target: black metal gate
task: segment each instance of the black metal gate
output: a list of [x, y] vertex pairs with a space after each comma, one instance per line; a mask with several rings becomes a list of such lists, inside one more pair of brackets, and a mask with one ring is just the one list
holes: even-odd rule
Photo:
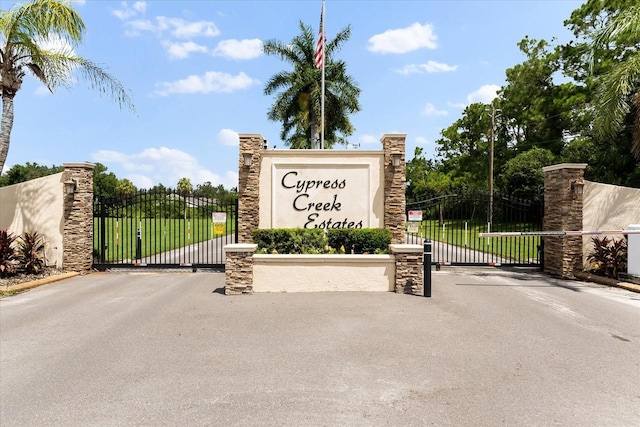
[[113, 198], [94, 197], [94, 221], [93, 225], [94, 237], [94, 268], [101, 270], [109, 268], [147, 267], [156, 268], [190, 268], [194, 270], [200, 268], [223, 269], [225, 261], [223, 246], [237, 242], [237, 198], [225, 204], [213, 199], [183, 195], [170, 190], [157, 192], [149, 191], [140, 191], [130, 196]]
[[[533, 266], [541, 266], [541, 240], [539, 236], [500, 237], [483, 238], [478, 235], [483, 232], [532, 232], [542, 230], [542, 222], [544, 209], [542, 196], [531, 200], [522, 199], [506, 195], [494, 194], [492, 198], [487, 194], [475, 192], [464, 194], [448, 194], [413, 203], [407, 203], [408, 217], [407, 243], [421, 243], [423, 239], [430, 239], [432, 243], [432, 263], [438, 265]], [[410, 221], [419, 218], [421, 212], [422, 221]]]

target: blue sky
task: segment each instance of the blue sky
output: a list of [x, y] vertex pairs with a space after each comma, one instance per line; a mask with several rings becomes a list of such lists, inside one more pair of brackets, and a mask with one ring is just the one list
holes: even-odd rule
[[[88, 0], [74, 2], [88, 29], [83, 44], [75, 48], [76, 53], [103, 66], [132, 92], [136, 114], [91, 90], [80, 80], [71, 89], [61, 88], [51, 95], [38, 80], [28, 75], [15, 99], [15, 120], [5, 172], [13, 165], [34, 162], [48, 166], [71, 162], [100, 162], [120, 178], [126, 178], [142, 189], [160, 183], [173, 188], [181, 177], [188, 177], [195, 186], [206, 181], [229, 188], [237, 185], [237, 133], [261, 133], [272, 147], [285, 148], [280, 139], [280, 124], [268, 121], [267, 112], [274, 98], [263, 93], [267, 78], [289, 66], [277, 58], [261, 55], [261, 42], [271, 39], [287, 42], [299, 33], [299, 20], [318, 30], [321, 0], [239, 1], [128, 1]], [[465, 106], [473, 102], [490, 102], [498, 88], [505, 84], [505, 70], [525, 60], [516, 44], [525, 37], [565, 42], [573, 37], [562, 24], [583, 1], [563, 0], [370, 1], [326, 0], [326, 35], [330, 40], [344, 27], [351, 24], [351, 36], [337, 56], [347, 62], [348, 71], [361, 90], [361, 111], [350, 118], [357, 131], [350, 137], [351, 149], [381, 149], [380, 138], [385, 133], [407, 133], [406, 159], [412, 159], [416, 145], [422, 147], [431, 158], [441, 131], [459, 118]], [[7, 10], [14, 2], [3, 0], [0, 7]]]

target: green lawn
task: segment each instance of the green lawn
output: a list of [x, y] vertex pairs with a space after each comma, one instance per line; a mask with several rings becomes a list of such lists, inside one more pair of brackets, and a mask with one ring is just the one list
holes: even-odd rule
[[[182, 219], [132, 218], [105, 218], [105, 234], [104, 243], [107, 247], [105, 261], [129, 260], [136, 258], [137, 230], [141, 229], [141, 256], [145, 257], [225, 235], [235, 233], [235, 218], [233, 214], [228, 214], [223, 234], [215, 234], [214, 225], [211, 218]], [[94, 249], [98, 250], [101, 238], [101, 218], [94, 218]]]
[[[540, 244], [540, 236], [500, 237], [493, 237], [489, 238], [479, 237], [479, 234], [488, 231], [486, 223], [458, 221], [445, 221], [444, 226], [440, 226], [437, 220], [422, 221], [419, 236], [433, 240], [457, 246], [494, 254], [506, 259], [525, 260], [532, 258], [537, 258], [538, 245]], [[512, 224], [494, 224], [492, 231], [531, 231], [531, 224]]]

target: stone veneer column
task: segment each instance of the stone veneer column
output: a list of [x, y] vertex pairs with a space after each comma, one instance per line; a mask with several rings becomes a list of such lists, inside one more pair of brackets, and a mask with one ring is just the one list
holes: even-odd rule
[[257, 247], [257, 244], [234, 244], [225, 246], [226, 261], [225, 272], [225, 295], [237, 295], [241, 294], [252, 293], [253, 277], [253, 255]]
[[[384, 227], [390, 230], [392, 234], [391, 244], [400, 244], [405, 243], [405, 215], [406, 203], [405, 199], [406, 181], [405, 146], [406, 134], [384, 134], [381, 140], [384, 152], [384, 177], [385, 181], [384, 198]], [[401, 154], [400, 166], [394, 167], [392, 163], [392, 154]]]
[[[252, 236], [252, 231], [259, 227], [259, 180], [261, 164], [261, 151], [263, 150], [264, 138], [259, 134], [239, 134], [239, 174], [238, 197], [238, 243], [253, 243]], [[245, 166], [244, 155], [250, 153], [252, 161], [251, 166]]]
[[93, 173], [94, 165], [90, 163], [64, 163], [63, 182], [76, 181], [75, 193], [64, 194], [63, 227], [63, 254], [62, 267], [66, 270], [83, 273], [87, 273], [91, 271], [93, 260]]
[[390, 251], [395, 257], [395, 292], [400, 293], [418, 295], [423, 295], [424, 279], [424, 268], [423, 263], [424, 249], [422, 245], [402, 244], [390, 244]]
[[[583, 185], [584, 170], [587, 164], [559, 164], [543, 168], [544, 174], [544, 208], [543, 231], [577, 231], [582, 229], [583, 223], [583, 188], [575, 192], [572, 184], [577, 181]], [[583, 265], [582, 254], [582, 236], [543, 236], [544, 248], [543, 256], [544, 272], [564, 278], [573, 278], [575, 271], [581, 270]]]

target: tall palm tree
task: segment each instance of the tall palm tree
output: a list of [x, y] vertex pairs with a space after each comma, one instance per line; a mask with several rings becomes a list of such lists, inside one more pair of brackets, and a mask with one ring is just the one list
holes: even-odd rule
[[[291, 42], [285, 43], [275, 40], [266, 41], [263, 46], [263, 52], [267, 55], [274, 55], [293, 66], [293, 70], [278, 72], [269, 79], [263, 92], [267, 95], [278, 94], [268, 114], [269, 120], [282, 122], [281, 139], [292, 148], [311, 148], [313, 139], [318, 135], [321, 121], [321, 70], [314, 66], [315, 40], [311, 27], [299, 22], [301, 33], [293, 38]], [[347, 74], [345, 61], [332, 61], [332, 56], [350, 36], [350, 27], [346, 27], [332, 40], [327, 43], [325, 50], [325, 118], [324, 123], [325, 145], [328, 149], [337, 144], [347, 145], [346, 138], [355, 131], [349, 119], [348, 115], [360, 111], [359, 97], [360, 91], [351, 77]]]
[[[28, 72], [37, 78], [53, 93], [58, 86], [70, 87], [73, 82], [73, 72], [78, 71], [81, 77], [86, 80], [91, 88], [111, 95], [120, 107], [125, 106], [133, 109], [133, 103], [128, 93], [118, 81], [95, 63], [74, 54], [73, 48], [81, 42], [86, 29], [80, 15], [73, 9], [67, 0], [34, 0], [16, 5], [13, 9], [0, 11], [0, 87], [2, 99], [2, 113], [0, 125], [0, 173], [2, 172], [8, 152], [14, 117], [14, 98], [21, 87], [24, 76]], [[57, 48], [43, 47], [51, 44], [58, 44]]]
[[611, 19], [594, 37], [592, 48], [592, 62], [597, 56], [597, 50], [605, 46], [618, 45], [629, 47], [624, 49], [618, 63], [607, 73], [601, 76], [595, 106], [596, 115], [594, 124], [597, 133], [603, 137], [613, 137], [622, 129], [628, 114], [633, 114], [634, 125], [631, 150], [634, 157], [640, 161], [640, 5], [629, 7]]

